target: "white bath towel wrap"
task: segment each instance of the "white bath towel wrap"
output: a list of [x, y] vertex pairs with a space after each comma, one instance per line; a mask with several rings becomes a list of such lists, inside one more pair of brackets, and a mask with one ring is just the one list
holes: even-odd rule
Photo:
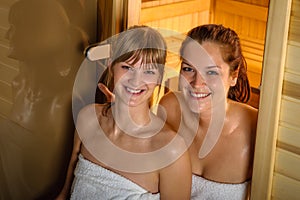
[[192, 190], [191, 199], [194, 200], [245, 200], [247, 193], [247, 186], [249, 182], [246, 182], [238, 184], [234, 184], [220, 183], [208, 180], [204, 178], [199, 176], [193, 175], [192, 180]]
[[79, 159], [74, 173], [75, 177], [73, 183], [71, 193], [71, 200], [135, 200], [159, 200], [160, 196], [159, 194], [154, 194], [150, 193], [138, 185], [122, 176], [104, 168], [91, 162], [87, 160], [81, 155], [79, 155]]

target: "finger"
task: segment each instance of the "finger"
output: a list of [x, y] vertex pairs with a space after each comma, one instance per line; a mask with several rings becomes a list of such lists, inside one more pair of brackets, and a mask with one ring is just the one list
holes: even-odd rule
[[100, 90], [106, 97], [109, 102], [113, 102], [114, 100], [114, 95], [103, 83], [99, 83], [98, 86], [98, 87]]

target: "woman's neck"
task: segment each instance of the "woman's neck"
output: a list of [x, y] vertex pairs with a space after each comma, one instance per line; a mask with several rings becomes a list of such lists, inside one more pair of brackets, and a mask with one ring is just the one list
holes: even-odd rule
[[157, 117], [150, 111], [148, 103], [146, 104], [142, 104], [138, 106], [134, 107], [130, 107], [123, 102], [119, 102], [116, 99], [114, 106], [112, 106], [112, 112], [115, 124], [115, 129], [125, 133], [133, 137], [144, 138], [148, 138], [153, 136], [161, 130], [164, 125], [164, 123], [161, 119]]
[[116, 99], [114, 104], [112, 108], [112, 112], [115, 120], [118, 120], [118, 122], [123, 122], [128, 123], [129, 121], [132, 122], [138, 126], [143, 126], [150, 122], [150, 110], [148, 105], [146, 104], [142, 104], [138, 106], [132, 107], [127, 105], [123, 102], [120, 100], [118, 100]]
[[[215, 119], [220, 117], [218, 116], [222, 116], [226, 117], [228, 108], [228, 99], [225, 99], [227, 100], [223, 103], [219, 103], [214, 105], [214, 107], [211, 107], [211, 108], [204, 111], [200, 112], [199, 117], [199, 126], [202, 127], [208, 127], [210, 124], [212, 119]], [[224, 119], [225, 121], [225, 118]]]

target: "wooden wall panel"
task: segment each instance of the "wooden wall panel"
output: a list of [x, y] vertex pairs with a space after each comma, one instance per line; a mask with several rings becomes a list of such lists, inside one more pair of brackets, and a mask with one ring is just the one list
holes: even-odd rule
[[300, 43], [300, 0], [293, 0], [292, 5], [291, 17], [290, 24], [289, 40], [292, 41], [294, 41]]
[[[71, 96], [74, 76], [84, 57], [82, 53], [87, 42], [96, 42], [97, 12], [97, 0], [81, 1], [52, 1], [36, 0], [32, 1], [6, 0], [0, 0], [0, 134], [1, 147], [0, 164], [0, 199], [51, 199], [61, 189], [66, 171], [72, 145], [74, 129], [71, 108]], [[18, 108], [11, 112], [13, 98], [12, 81], [18, 75], [20, 66], [19, 61], [9, 58], [10, 47], [15, 45], [18, 56], [25, 51], [40, 58], [36, 60], [30, 58], [20, 59], [20, 63], [27, 64], [24, 73], [20, 73], [22, 80], [26, 79], [26, 84], [19, 92], [18, 100], [14, 103]], [[10, 27], [8, 16], [11, 8], [15, 8], [13, 13], [16, 17], [15, 30], [11, 32], [11, 42], [6, 38], [6, 34]], [[32, 63], [38, 63], [39, 70], [33, 72]], [[52, 38], [59, 45], [53, 44], [46, 46]], [[33, 40], [27, 39], [28, 34], [35, 34]], [[16, 116], [12, 121], [8, 116], [12, 113]], [[65, 26], [59, 26], [60, 23], [53, 23], [55, 18]], [[43, 62], [39, 59], [45, 55], [49, 55]], [[50, 32], [45, 30], [55, 30], [57, 27], [58, 31]], [[66, 73], [68, 68], [72, 69], [69, 74]], [[20, 46], [25, 47], [18, 52]], [[24, 75], [31, 74], [30, 78]], [[59, 77], [57, 72], [61, 72]]]
[[274, 168], [276, 153], [277, 138], [278, 132], [281, 101], [285, 62], [288, 37], [290, 13], [291, 7], [291, 1], [271, 0], [268, 13], [268, 21], [267, 25], [265, 49], [263, 62], [264, 68], [262, 76], [262, 80], [260, 98], [260, 102], [255, 151], [253, 173], [252, 179], [251, 200], [260, 200], [262, 199], [267, 200], [271, 199], [272, 191], [274, 195], [274, 188], [272, 188], [274, 181]]
[[299, 182], [294, 179], [281, 175], [282, 174], [275, 173], [274, 176], [273, 187], [272, 200], [295, 200], [299, 199], [300, 193], [300, 189], [299, 191], [300, 186]]
[[299, 171], [300, 161], [300, 97], [300, 69], [299, 67], [300, 63], [299, 59], [300, 51], [300, 6], [300, 0], [294, 0], [292, 1], [290, 22], [288, 40], [288, 44], [286, 53], [286, 57], [284, 77], [280, 110], [279, 126], [278, 133], [276, 155], [276, 159], [274, 171], [274, 177], [272, 193], [273, 199], [299, 199], [300, 193], [300, 175]]
[[[300, 74], [300, 61], [299, 57], [300, 47], [300, 43], [298, 43], [290, 41], [287, 49], [287, 53], [289, 56], [287, 58], [286, 62], [286, 66], [285, 70], [292, 73], [296, 74]], [[300, 39], [300, 34], [299, 37]]]
[[269, 1], [270, 0], [238, 0], [238, 1], [251, 4], [256, 5], [267, 7], [268, 7]]
[[266, 26], [268, 11], [268, 1], [251, 1], [248, 0], [244, 1], [222, 0], [215, 0], [214, 17], [214, 23], [221, 24], [225, 26], [229, 27], [236, 31], [239, 35], [241, 39], [242, 49], [248, 65], [248, 74], [251, 86], [257, 88], [260, 84], [262, 68], [262, 64], [264, 48], [264, 43], [266, 31]]
[[19, 64], [18, 61], [8, 58], [9, 52], [9, 41], [6, 37], [7, 31], [9, 30], [9, 26], [8, 17], [10, 6], [16, 1], [1, 1], [0, 6], [0, 116], [6, 118], [8, 115], [10, 111], [12, 104], [12, 92], [11, 83], [13, 79], [18, 73]]
[[[275, 165], [274, 171], [277, 173], [279, 173], [284, 176], [289, 177], [298, 181], [300, 181], [300, 177], [299, 169], [300, 163], [300, 155], [284, 150], [280, 148], [277, 148], [276, 152]], [[300, 182], [299, 182], [299, 186], [300, 184]]]
[[[300, 128], [300, 119], [299, 115], [300, 111], [300, 100], [299, 100], [285, 96], [284, 95], [281, 104], [280, 118], [280, 122], [283, 122], [288, 123], [297, 127], [298, 125]], [[299, 146], [300, 148], [300, 143]]]
[[280, 148], [288, 150], [297, 154], [300, 154], [299, 150], [300, 148], [298, 147], [300, 143], [300, 128], [286, 123], [281, 122], [279, 128], [278, 133], [277, 144]]
[[139, 24], [144, 24], [149, 26], [162, 28], [169, 29], [183, 33], [185, 33], [192, 28], [199, 25], [209, 22], [209, 17], [210, 1], [204, 0], [188, 0], [184, 1], [180, 0], [170, 0], [168, 1], [143, 1], [141, 7]]

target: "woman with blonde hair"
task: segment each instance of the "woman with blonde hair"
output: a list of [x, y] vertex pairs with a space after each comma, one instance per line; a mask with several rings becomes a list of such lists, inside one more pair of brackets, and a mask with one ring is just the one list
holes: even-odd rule
[[[191, 185], [191, 169], [189, 157], [184, 140], [173, 131], [159, 118], [150, 111], [149, 102], [156, 87], [160, 85], [162, 79], [166, 57], [166, 45], [162, 36], [154, 29], [144, 26], [136, 26], [120, 34], [110, 42], [111, 46], [111, 54], [107, 74], [107, 83], [115, 96], [114, 103], [96, 104], [88, 105], [81, 110], [78, 116], [76, 126], [77, 130], [75, 134], [73, 152], [65, 185], [58, 199], [63, 199], [67, 198], [72, 182], [71, 199], [176, 199], [180, 200], [190, 199]], [[73, 171], [75, 176], [73, 180]]]

